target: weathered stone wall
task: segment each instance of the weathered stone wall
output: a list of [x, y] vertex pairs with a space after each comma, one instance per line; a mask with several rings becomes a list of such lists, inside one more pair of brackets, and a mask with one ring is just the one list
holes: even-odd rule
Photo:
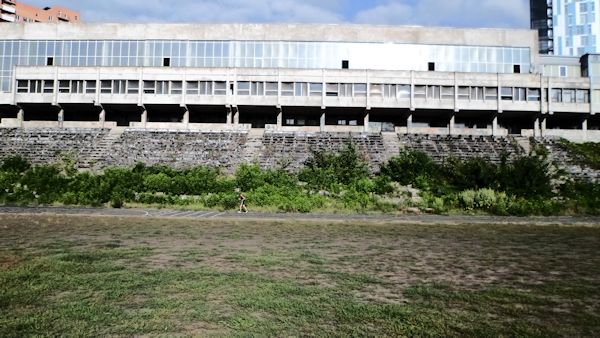
[[523, 153], [524, 151], [513, 138], [509, 137], [475, 136], [456, 136], [434, 135], [400, 135], [399, 139], [404, 149], [409, 149], [422, 151], [430, 155], [434, 161], [440, 163], [449, 157], [453, 157], [461, 159], [467, 159], [475, 157], [483, 157], [488, 159], [494, 163], [499, 163], [504, 154], [510, 158]]
[[413, 149], [427, 152], [435, 161], [440, 162], [451, 156], [463, 159], [477, 156], [489, 158], [492, 162], [499, 162], [503, 153], [513, 156], [525, 152], [512, 137], [409, 135], [391, 133], [269, 132], [254, 130], [247, 132], [231, 131], [211, 132], [184, 130], [114, 129], [0, 129], [0, 157], [20, 154], [36, 163], [51, 163], [61, 159], [62, 154], [71, 154], [76, 157], [80, 168], [97, 170], [114, 165], [130, 166], [140, 161], [149, 165], [162, 164], [177, 167], [189, 167], [199, 165], [208, 165], [222, 168], [226, 172], [232, 172], [240, 163], [257, 163], [264, 168], [284, 168], [296, 172], [309, 157], [312, 149], [317, 150], [337, 151], [351, 141], [373, 171], [377, 171], [380, 165], [403, 149]]
[[385, 147], [381, 134], [367, 133], [265, 133], [262, 139], [262, 148], [256, 157], [257, 162], [264, 168], [271, 168], [284, 167], [289, 170], [296, 171], [301, 168], [304, 163], [311, 155], [311, 150], [320, 151], [337, 151], [346, 146], [349, 142], [353, 143], [360, 154], [369, 164], [372, 170], [377, 170], [380, 164], [385, 161]]
[[[79, 160], [87, 159], [103, 138], [109, 133], [109, 129], [49, 129], [51, 128], [37, 129], [0, 128], [0, 158], [15, 155], [20, 155], [28, 159], [35, 164], [59, 162], [64, 156], [70, 156]], [[80, 161], [80, 167], [84, 167], [84, 161]]]

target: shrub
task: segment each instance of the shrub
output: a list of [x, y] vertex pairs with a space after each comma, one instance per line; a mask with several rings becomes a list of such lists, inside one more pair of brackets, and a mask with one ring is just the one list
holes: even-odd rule
[[408, 150], [402, 152], [399, 156], [391, 158], [388, 162], [381, 166], [380, 174], [389, 177], [390, 179], [403, 185], [415, 185], [417, 178], [421, 177], [421, 180], [429, 181], [439, 178], [441, 173], [440, 168], [426, 153], [419, 151]]
[[307, 183], [314, 188], [319, 189], [330, 189], [334, 186], [339, 184], [344, 185], [349, 185], [354, 182], [369, 178], [369, 172], [367, 164], [360, 156], [354, 144], [350, 141], [339, 152], [335, 153], [324, 151], [311, 150], [311, 156], [305, 163], [305, 168], [300, 172], [299, 176], [300, 180]]
[[18, 156], [10, 156], [3, 159], [0, 166], [0, 171], [7, 172], [19, 173], [23, 173], [32, 167], [28, 160], [27, 160], [22, 157], [17, 155]]

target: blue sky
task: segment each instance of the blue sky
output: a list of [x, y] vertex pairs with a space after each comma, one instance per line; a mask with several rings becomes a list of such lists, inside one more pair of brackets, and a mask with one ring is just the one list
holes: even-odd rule
[[528, 0], [338, 0], [147, 0], [62, 0], [58, 1], [24, 0], [28, 4], [42, 7], [49, 6], [64, 6], [80, 11], [84, 20], [98, 22], [172, 22], [267, 23], [357, 23], [399, 25], [412, 25], [458, 27], [486, 27], [529, 28]]

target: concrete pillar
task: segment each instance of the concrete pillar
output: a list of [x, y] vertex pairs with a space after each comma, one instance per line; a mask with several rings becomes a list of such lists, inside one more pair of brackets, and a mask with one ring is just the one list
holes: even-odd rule
[[370, 115], [369, 110], [367, 110], [365, 111], [364, 120], [364, 130], [365, 132], [369, 132], [370, 128], [369, 129]]
[[449, 122], [448, 126], [449, 130], [449, 135], [453, 135], [455, 132], [455, 112], [451, 113]]
[[412, 112], [409, 112], [409, 114], [407, 118], [407, 134], [410, 134], [413, 126], [413, 116]]
[[142, 127], [145, 128], [147, 127], [147, 120], [148, 122], [147, 111], [145, 107], [144, 107], [141, 115], [141, 119]]
[[231, 125], [233, 122], [233, 109], [231, 107], [227, 107], [226, 109], [227, 113], [226, 120], [226, 124]]
[[546, 116], [542, 116], [541, 118], [540, 135], [542, 137], [543, 137], [547, 134], [546, 133], [547, 117]]
[[238, 107], [232, 107], [233, 119], [233, 124], [238, 125], [239, 123], [239, 115], [240, 113]]
[[582, 121], [582, 131], [587, 131], [588, 129], [588, 118], [586, 117], [584, 117]]
[[492, 136], [499, 136], [498, 133], [498, 116], [496, 115], [493, 116], [492, 125]]
[[282, 111], [281, 107], [279, 107], [277, 113], [277, 128], [280, 129], [283, 125], [283, 118]]
[[187, 107], [184, 107], [185, 110], [183, 116], [182, 122], [187, 130], [188, 127], [189, 128], [190, 113]]
[[58, 117], [59, 127], [62, 128], [64, 124], [64, 109], [61, 108], [58, 113]]
[[102, 128], [103, 128], [105, 123], [106, 117], [106, 113], [103, 107], [99, 114], [99, 121]]
[[23, 109], [21, 108], [19, 108], [19, 110], [17, 114], [17, 118], [18, 124], [19, 127], [23, 127], [24, 118], [24, 114], [25, 114]]
[[325, 131], [326, 123], [325, 109], [323, 109], [321, 110], [320, 123], [320, 129], [321, 131]]
[[537, 115], [534, 119], [534, 137], [540, 137], [540, 119]]

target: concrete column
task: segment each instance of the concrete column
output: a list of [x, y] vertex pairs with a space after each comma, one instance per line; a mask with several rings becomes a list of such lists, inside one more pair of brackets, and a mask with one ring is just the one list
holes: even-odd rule
[[147, 120], [148, 122], [147, 111], [145, 107], [144, 107], [141, 115], [141, 119], [142, 127], [145, 128], [147, 127]]
[[106, 113], [103, 107], [99, 114], [99, 121], [102, 128], [103, 128], [105, 123], [106, 117]]
[[23, 109], [21, 108], [19, 108], [19, 110], [17, 114], [17, 119], [19, 127], [23, 127], [24, 118], [24, 114], [25, 114]]
[[227, 112], [226, 123], [226, 124], [231, 125], [233, 122], [233, 111], [232, 107], [226, 107]]
[[492, 125], [492, 136], [498, 136], [498, 116], [496, 115], [493, 116]]
[[189, 119], [190, 113], [187, 107], [184, 107], [185, 110], [183, 116], [182, 122], [187, 130], [188, 127], [189, 129]]
[[58, 113], [58, 117], [59, 127], [62, 128], [64, 124], [64, 109], [61, 108]]
[[542, 116], [541, 121], [540, 132], [540, 136], [543, 137], [546, 135], [546, 128], [547, 120], [547, 116]]
[[232, 107], [233, 119], [233, 124], [238, 125], [239, 123], [239, 112], [240, 114], [238, 107]]
[[367, 110], [365, 111], [364, 120], [364, 130], [365, 132], [369, 132], [370, 128], [369, 130], [370, 115], [369, 110]]
[[588, 118], [586, 117], [584, 117], [582, 121], [582, 129], [583, 137], [584, 141], [587, 141], [587, 137], [588, 123]]
[[277, 128], [280, 129], [283, 125], [283, 118], [282, 111], [281, 107], [278, 108], [277, 117]]
[[540, 119], [537, 115], [534, 119], [534, 137], [540, 137]]
[[321, 110], [320, 123], [320, 129], [321, 131], [325, 131], [326, 123], [325, 109], [323, 109]]
[[455, 132], [455, 112], [451, 113], [449, 122], [448, 126], [449, 130], [449, 135], [453, 135]]
[[409, 112], [409, 114], [407, 118], [407, 134], [410, 134], [413, 126], [413, 116], [412, 112]]

